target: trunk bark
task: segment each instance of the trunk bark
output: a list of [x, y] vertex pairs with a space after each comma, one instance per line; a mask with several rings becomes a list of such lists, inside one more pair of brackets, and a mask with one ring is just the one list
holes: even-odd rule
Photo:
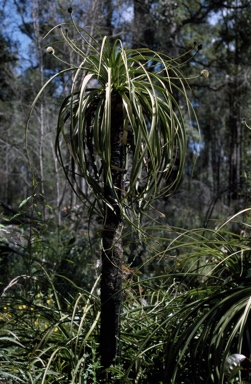
[[[112, 363], [118, 363], [120, 356], [120, 312], [122, 300], [122, 264], [123, 252], [122, 235], [123, 227], [122, 216], [113, 191], [105, 181], [104, 193], [106, 201], [112, 206], [110, 207], [106, 205], [105, 212], [103, 234], [102, 267], [101, 292], [101, 318], [100, 341], [101, 364], [104, 369], [110, 367]], [[123, 179], [125, 163], [125, 145], [122, 140], [123, 134], [123, 118], [122, 103], [118, 96], [114, 96], [112, 101], [111, 122], [111, 167], [113, 186], [115, 188], [119, 201], [123, 193]]]

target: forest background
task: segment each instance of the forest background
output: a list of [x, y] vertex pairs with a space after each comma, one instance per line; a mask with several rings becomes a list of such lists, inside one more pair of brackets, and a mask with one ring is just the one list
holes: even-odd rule
[[[177, 192], [172, 198], [159, 202], [168, 224], [189, 228], [208, 225], [208, 220], [228, 215], [244, 208], [249, 194], [249, 177], [250, 133], [243, 124], [243, 119], [249, 120], [250, 112], [249, 62], [250, 58], [250, 2], [246, 1], [175, 2], [167, 1], [127, 2], [95, 1], [74, 3], [74, 15], [76, 22], [83, 26], [87, 25], [101, 34], [120, 38], [126, 44], [138, 48], [142, 46], [161, 51], [171, 57], [176, 57], [190, 49], [195, 42], [203, 45], [203, 49], [182, 68], [188, 78], [197, 75], [204, 68], [210, 70], [210, 77], [206, 80], [201, 78], [190, 81], [192, 102], [197, 114], [200, 127], [200, 134], [195, 121], [187, 119], [187, 154], [183, 180]], [[53, 2], [43, 7], [39, 2], [14, 2], [4, 1], [1, 8], [1, 158], [1, 183], [0, 190], [1, 202], [14, 208], [24, 199], [28, 197], [32, 185], [31, 170], [27, 159], [26, 150], [30, 153], [33, 169], [37, 177], [42, 198], [52, 207], [54, 216], [61, 222], [62, 210], [68, 207], [72, 210], [79, 202], [67, 184], [54, 153], [54, 144], [57, 109], [60, 101], [67, 92], [67, 78], [63, 77], [57, 80], [43, 98], [33, 117], [30, 135], [25, 144], [25, 127], [29, 108], [40, 88], [59, 68], [59, 63], [52, 57], [46, 53], [46, 48], [51, 42], [43, 38], [52, 27], [62, 22], [70, 22], [65, 2]]]
[[[189, 60], [181, 67], [182, 74], [189, 79], [189, 97], [196, 112], [199, 124], [188, 115], [186, 119], [187, 150], [182, 180], [178, 188], [172, 195], [156, 201], [146, 214], [145, 226], [151, 227], [151, 236], [158, 227], [158, 241], [154, 244], [139, 240], [133, 231], [124, 239], [125, 263], [125, 274], [134, 274], [133, 282], [168, 274], [175, 263], [175, 275], [171, 277], [172, 284], [186, 271], [182, 286], [185, 292], [206, 280], [193, 277], [199, 267], [184, 250], [184, 243], [165, 251], [177, 234], [199, 229], [204, 242], [204, 233], [218, 230], [224, 222], [228, 222], [228, 239], [249, 239], [250, 217], [249, 211], [251, 180], [250, 170], [251, 154], [251, 133], [248, 127], [251, 119], [251, 89], [250, 85], [251, 39], [251, 2], [247, 0], [178, 1], [154, 0], [123, 1], [117, 0], [77, 0], [71, 3], [60, 1], [43, 2], [36, 0], [6, 0], [1, 3], [0, 16], [1, 23], [0, 44], [0, 202], [2, 249], [10, 255], [7, 263], [4, 255], [1, 259], [1, 292], [15, 276], [34, 275], [38, 272], [33, 263], [41, 263], [43, 268], [52, 270], [55, 281], [63, 275], [67, 279], [59, 283], [61, 294], [66, 295], [68, 305], [78, 291], [77, 287], [90, 291], [99, 274], [101, 226], [100, 217], [93, 215], [69, 185], [55, 153], [54, 144], [56, 135], [57, 115], [60, 103], [70, 89], [70, 77], [63, 73], [45, 91], [34, 109], [27, 132], [26, 125], [30, 107], [40, 89], [50, 77], [63, 68], [63, 64], [47, 53], [46, 49], [58, 36], [45, 36], [55, 25], [69, 22], [68, 6], [72, 7], [76, 24], [89, 29], [95, 36], [106, 35], [112, 40], [119, 37], [126, 46], [136, 48], [147, 47], [164, 53], [171, 57], [177, 57], [202, 43], [202, 49], [193, 51]], [[38, 302], [42, 296], [48, 301], [56, 293], [41, 284], [29, 290]], [[60, 52], [71, 63], [75, 59], [66, 44], [60, 44]], [[150, 284], [155, 293], [162, 285], [161, 280]], [[151, 382], [149, 372], [136, 370], [136, 374], [149, 375], [142, 382]], [[225, 244], [219, 243], [218, 248], [224, 256], [228, 251]], [[166, 379], [166, 366], [158, 377], [159, 382]], [[210, 72], [209, 78], [198, 76], [204, 68]], [[210, 254], [204, 264], [216, 258], [222, 268], [223, 262]], [[88, 194], [85, 182], [80, 178], [83, 191]], [[74, 281], [73, 289], [68, 289], [67, 280]], [[224, 269], [224, 280], [232, 274]], [[141, 289], [133, 290], [133, 294], [141, 296]], [[193, 247], [193, 257], [200, 252]], [[187, 270], [194, 280], [187, 280]], [[205, 258], [205, 249], [200, 249], [201, 255]]]

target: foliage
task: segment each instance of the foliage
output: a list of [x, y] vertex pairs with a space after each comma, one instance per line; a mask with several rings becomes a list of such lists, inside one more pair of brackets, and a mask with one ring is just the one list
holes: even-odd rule
[[[148, 266], [161, 264], [162, 272], [156, 267], [152, 269], [151, 278], [142, 272], [142, 265], [128, 270], [124, 277], [123, 290], [124, 302], [121, 315], [122, 358], [119, 366], [110, 366], [111, 377], [110, 382], [133, 383], [172, 383], [181, 382], [200, 383], [202, 380], [211, 384], [224, 383], [224, 363], [230, 354], [240, 353], [249, 358], [250, 344], [248, 329], [250, 305], [250, 270], [249, 209], [224, 223], [218, 230], [184, 230], [162, 226], [145, 226], [145, 232], [149, 234], [142, 257], [145, 273]], [[56, 383], [77, 383], [100, 382], [100, 369], [98, 344], [100, 305], [98, 285], [99, 277], [95, 281], [93, 287], [87, 290], [77, 287], [78, 292], [70, 298], [61, 294], [56, 274], [46, 268], [40, 263], [33, 261], [30, 265], [30, 273], [17, 276], [10, 281], [1, 297], [1, 369], [0, 378], [9, 382]], [[249, 360], [245, 359], [241, 364], [241, 370], [235, 372], [244, 380], [248, 380]], [[239, 236], [229, 230], [234, 221], [240, 223], [245, 231]], [[41, 257], [42, 247], [37, 248], [35, 241], [32, 246], [37, 258]], [[67, 279], [68, 289], [76, 284]], [[242, 218], [243, 213], [247, 216], [246, 225]]]
[[[10, 382], [53, 383], [61, 380], [66, 382], [79, 383], [79, 375], [84, 379], [83, 383], [91, 380], [95, 381], [95, 367], [99, 368], [96, 362], [97, 336], [96, 326], [100, 314], [98, 308], [99, 302], [96, 296], [96, 286], [99, 280], [96, 268], [96, 260], [91, 258], [92, 250], [90, 240], [82, 234], [82, 242], [78, 241], [73, 237], [74, 231], [64, 226], [58, 235], [54, 223], [42, 221], [40, 212], [33, 196], [24, 200], [20, 205], [20, 212], [14, 216], [20, 219], [21, 225], [11, 228], [11, 236], [7, 225], [2, 227], [1, 257], [5, 268], [5, 284], [1, 297], [1, 335], [0, 339], [2, 354], [1, 370], [0, 375], [1, 379]], [[29, 224], [22, 224], [22, 218], [26, 215], [29, 219]], [[12, 255], [16, 255], [16, 259], [12, 260]], [[70, 280], [74, 277], [74, 282]]]
[[[70, 71], [74, 73], [71, 93], [64, 99], [59, 113], [56, 142], [56, 150], [61, 163], [70, 182], [72, 185], [72, 174], [77, 185], [77, 191], [86, 201], [90, 200], [90, 192], [85, 192], [77, 180], [80, 174], [96, 198], [95, 202], [101, 211], [104, 199], [103, 184], [109, 187], [111, 195], [124, 212], [125, 205], [131, 206], [135, 200], [143, 212], [150, 201], [167, 195], [176, 188], [181, 179], [186, 150], [186, 137], [183, 113], [176, 100], [175, 93], [183, 97], [189, 111], [194, 112], [186, 96], [185, 81], [180, 71], [179, 57], [174, 60], [163, 54], [157, 53], [148, 49], [133, 50], [124, 48], [122, 41], [118, 40], [111, 46], [108, 37], [104, 38], [101, 45], [84, 30], [80, 29], [73, 23], [76, 31], [88, 47], [87, 53], [81, 50], [78, 43], [73, 41], [60, 25], [63, 38], [73, 52], [77, 54], [81, 64], [72, 66], [53, 76], [51, 80], [61, 73]], [[111, 163], [111, 117], [112, 111], [118, 115], [123, 115], [123, 135], [121, 139], [126, 149], [126, 169], [118, 169], [124, 176], [125, 189], [122, 201], [118, 196], [118, 192], [112, 181], [112, 170], [117, 167]], [[61, 134], [73, 160], [72, 172], [69, 177], [68, 157], [65, 156], [65, 148], [62, 149]], [[31, 113], [41, 94], [48, 85], [49, 81], [40, 91], [33, 104]], [[57, 57], [54, 49], [50, 46], [46, 51]], [[185, 59], [190, 58], [190, 51], [185, 54]]]
[[[3, 352], [0, 377], [9, 379], [13, 378], [14, 382], [49, 383], [63, 382], [68, 383], [91, 382], [97, 382], [95, 378], [98, 365], [96, 353], [97, 345], [96, 337], [97, 331], [95, 327], [100, 313], [95, 308], [97, 301], [92, 292], [79, 294], [73, 306], [68, 305], [68, 310], [63, 313], [58, 296], [51, 278], [47, 276], [48, 289], [46, 293], [39, 293], [39, 285], [37, 281], [26, 276], [29, 283], [29, 290], [19, 295], [11, 293], [15, 284], [21, 285], [24, 278], [20, 276], [9, 285], [2, 301], [1, 321], [4, 326], [1, 331], [1, 343]], [[23, 290], [27, 289], [23, 286]]]

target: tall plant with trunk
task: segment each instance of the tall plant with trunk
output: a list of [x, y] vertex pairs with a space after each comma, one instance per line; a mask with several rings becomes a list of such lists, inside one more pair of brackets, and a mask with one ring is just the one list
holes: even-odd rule
[[[52, 77], [41, 90], [33, 104], [34, 105], [46, 86], [58, 75], [69, 71], [72, 75], [72, 88], [70, 93], [63, 101], [59, 110], [56, 140], [56, 151], [68, 179], [72, 180], [65, 154], [66, 150], [70, 152], [72, 160], [72, 172], [76, 177], [77, 193], [103, 217], [100, 348], [102, 366], [106, 368], [119, 361], [120, 349], [119, 318], [122, 299], [122, 263], [123, 251], [122, 236], [124, 219], [130, 222], [133, 214], [139, 219], [146, 208], [154, 199], [171, 194], [181, 179], [186, 150], [186, 139], [184, 117], [185, 103], [188, 110], [193, 111], [188, 99], [185, 88], [186, 83], [181, 74], [179, 60], [170, 58], [165, 55], [143, 48], [138, 50], [126, 48], [120, 39], [111, 44], [108, 37], [104, 37], [100, 43], [73, 22], [72, 18], [72, 25], [80, 40], [71, 39], [70, 34], [63, 25], [59, 26], [64, 40], [80, 59], [79, 64], [72, 65]], [[79, 176], [85, 180], [87, 187], [86, 192], [81, 188], [82, 182], [78, 187]], [[46, 51], [61, 60], [55, 53], [55, 48], [48, 47]], [[174, 94], [183, 99], [183, 108], [180, 108]], [[87, 47], [88, 54], [83, 50], [83, 46]], [[189, 50], [185, 59], [192, 55]]]

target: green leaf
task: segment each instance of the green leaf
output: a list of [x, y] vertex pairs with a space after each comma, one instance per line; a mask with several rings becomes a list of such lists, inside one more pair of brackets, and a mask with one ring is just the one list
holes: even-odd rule
[[19, 209], [20, 208], [23, 206], [30, 200], [31, 196], [28, 197], [22, 201], [19, 205]]

